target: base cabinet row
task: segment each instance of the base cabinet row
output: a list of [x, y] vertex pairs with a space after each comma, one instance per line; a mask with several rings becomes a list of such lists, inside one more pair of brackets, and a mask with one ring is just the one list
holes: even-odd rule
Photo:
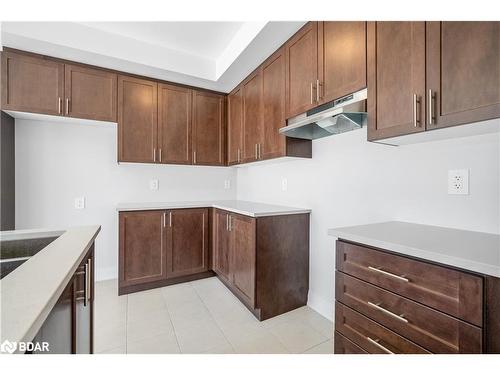
[[309, 214], [300, 214], [260, 217], [256, 218], [213, 208], [191, 208], [183, 209], [135, 211], [119, 212], [119, 295], [216, 275], [258, 319], [264, 320], [307, 304], [309, 273]]

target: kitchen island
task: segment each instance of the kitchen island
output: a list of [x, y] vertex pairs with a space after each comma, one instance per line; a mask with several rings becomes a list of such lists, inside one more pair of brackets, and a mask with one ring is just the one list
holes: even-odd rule
[[94, 264], [93, 259], [94, 241], [100, 230], [100, 226], [82, 226], [59, 230], [18, 230], [1, 232], [0, 237], [3, 247], [9, 243], [44, 238], [55, 238], [51, 242], [7, 275], [0, 280], [1, 322], [0, 342], [7, 340], [11, 343], [12, 352], [24, 352], [20, 343], [35, 342], [49, 342], [49, 353], [92, 353], [93, 286]]

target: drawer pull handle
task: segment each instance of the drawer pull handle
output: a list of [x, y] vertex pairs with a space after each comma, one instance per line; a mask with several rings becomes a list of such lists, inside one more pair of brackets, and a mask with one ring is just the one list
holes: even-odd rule
[[408, 282], [409, 282], [409, 279], [405, 277], [396, 275], [392, 273], [379, 269], [381, 268], [377, 268], [370, 266], [367, 268], [373, 271], [380, 273], [397, 279], [401, 281]]
[[401, 321], [405, 323], [409, 323], [407, 319], [403, 317], [403, 314], [399, 315], [396, 314], [380, 306], [380, 304], [376, 304], [371, 302], [368, 302], [368, 305], [384, 313]]
[[369, 337], [366, 337], [367, 340], [385, 352], [389, 354], [393, 354], [395, 353], [388, 349], [386, 347], [379, 343], [379, 339], [373, 339]]

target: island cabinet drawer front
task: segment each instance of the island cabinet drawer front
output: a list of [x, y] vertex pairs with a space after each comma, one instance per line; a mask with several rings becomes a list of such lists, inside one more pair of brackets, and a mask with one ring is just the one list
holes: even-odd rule
[[336, 264], [338, 270], [391, 291], [476, 325], [482, 327], [483, 311], [483, 279], [479, 277], [452, 269], [415, 260], [358, 245], [337, 241], [336, 246]]
[[335, 310], [335, 330], [369, 353], [374, 354], [429, 354], [430, 352], [416, 344], [366, 317], [336, 301]]
[[418, 303], [339, 272], [336, 272], [336, 296], [337, 300], [376, 321], [434, 353], [481, 353], [482, 329]]
[[335, 331], [334, 346], [334, 354], [369, 354], [367, 352], [339, 333]]

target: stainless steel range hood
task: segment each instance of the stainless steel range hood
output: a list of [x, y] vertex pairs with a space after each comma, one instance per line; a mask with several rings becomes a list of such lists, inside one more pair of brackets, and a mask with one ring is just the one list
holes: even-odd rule
[[367, 88], [317, 107], [305, 113], [292, 118], [287, 121], [287, 126], [279, 129], [279, 133], [288, 137], [306, 139], [311, 140], [327, 136], [361, 128], [366, 125], [367, 117], [366, 108]]

